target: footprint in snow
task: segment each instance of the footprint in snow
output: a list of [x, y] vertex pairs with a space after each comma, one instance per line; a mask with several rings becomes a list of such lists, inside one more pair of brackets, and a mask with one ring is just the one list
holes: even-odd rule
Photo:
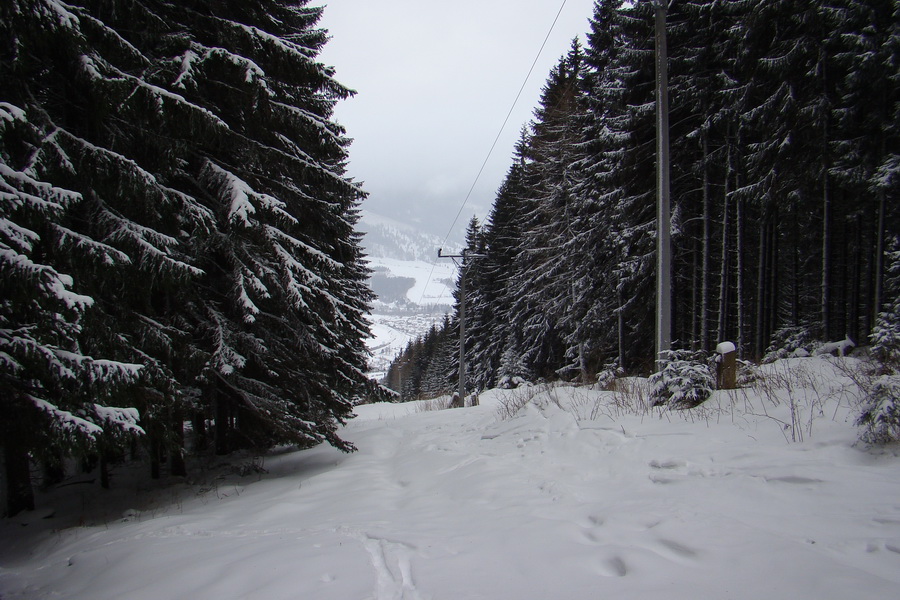
[[651, 468], [665, 470], [672, 470], [685, 467], [687, 466], [687, 462], [683, 460], [671, 459], [667, 460], [652, 460], [648, 463]]
[[622, 558], [618, 556], [613, 556], [602, 561], [598, 566], [598, 570], [601, 575], [609, 577], [622, 577], [628, 574], [628, 566]]
[[798, 485], [811, 484], [824, 483], [824, 480], [790, 475], [791, 476], [769, 477], [764, 477], [766, 482], [776, 482], [793, 484]]
[[680, 559], [696, 559], [700, 553], [692, 548], [679, 542], [669, 539], [661, 538], [656, 541], [665, 549], [664, 554], [671, 554]]
[[416, 586], [412, 575], [411, 560], [415, 547], [404, 542], [392, 541], [374, 536], [360, 531], [346, 529], [341, 532], [360, 541], [370, 556], [370, 561], [376, 575], [376, 581], [375, 600], [421, 600], [421, 596]]

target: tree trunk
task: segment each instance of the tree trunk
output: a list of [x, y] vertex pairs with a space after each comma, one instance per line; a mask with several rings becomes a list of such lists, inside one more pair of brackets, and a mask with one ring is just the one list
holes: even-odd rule
[[625, 328], [624, 305], [623, 293], [620, 287], [617, 291], [618, 306], [617, 315], [617, 327], [618, 349], [618, 365], [620, 369], [625, 369]]
[[824, 341], [831, 341], [833, 337], [832, 325], [830, 276], [831, 270], [831, 248], [830, 244], [832, 235], [831, 214], [831, 205], [832, 201], [828, 174], [826, 169], [823, 175], [823, 213], [822, 242], [821, 304], [821, 316]]
[[777, 255], [776, 231], [777, 211], [773, 205], [769, 204], [763, 209], [763, 217], [759, 234], [759, 260], [757, 280], [756, 342], [755, 342], [757, 358], [762, 357], [767, 347], [774, 327], [775, 297], [776, 293], [774, 288], [777, 282], [777, 268], [774, 260]]
[[106, 490], [110, 489], [110, 473], [109, 462], [105, 452], [101, 451], [99, 462], [99, 467], [101, 488]]
[[878, 198], [878, 213], [877, 226], [875, 238], [875, 252], [874, 269], [875, 273], [874, 290], [874, 297], [870, 320], [870, 324], [874, 324], [882, 308], [882, 304], [884, 268], [885, 230], [885, 193], [883, 189], [879, 189]]
[[744, 273], [745, 262], [744, 249], [745, 240], [744, 203], [742, 199], [736, 198], [736, 249], [735, 253], [736, 269], [736, 287], [735, 291], [736, 301], [736, 341], [738, 358], [743, 358], [745, 341], [746, 317], [744, 299], [745, 292]]
[[174, 435], [175, 445], [170, 457], [170, 475], [177, 476], [183, 477], [187, 475], [186, 463], [184, 458], [185, 452], [184, 418], [182, 412], [173, 409], [171, 427]]
[[763, 356], [765, 339], [765, 320], [767, 291], [765, 286], [768, 263], [767, 259], [768, 251], [767, 245], [768, 211], [764, 209], [759, 229], [758, 252], [758, 262], [756, 300], [756, 316], [754, 350], [755, 358], [759, 359]]
[[159, 434], [158, 427], [154, 424], [148, 432], [150, 447], [150, 457], [151, 479], [157, 480], [161, 478], [161, 465], [162, 445]]
[[[740, 197], [736, 197], [736, 307], [737, 329], [737, 357], [742, 359], [744, 355], [746, 318], [744, 303], [744, 278], [745, 258], [744, 254], [745, 240], [745, 220], [744, 207], [745, 201]], [[743, 183], [739, 170], [735, 175], [735, 189], [740, 190]], [[741, 147], [741, 137], [738, 133], [737, 149]], [[731, 153], [729, 153], [729, 162], [731, 162]]]
[[788, 249], [791, 259], [791, 272], [790, 270], [791, 281], [786, 283], [790, 290], [790, 325], [795, 326], [800, 325], [801, 319], [801, 303], [800, 299], [803, 286], [802, 277], [804, 271], [801, 267], [801, 255], [806, 253], [801, 251], [800, 243], [801, 235], [798, 212], [795, 206], [792, 216], [788, 219], [790, 224], [790, 232]]
[[29, 454], [11, 438], [3, 448], [6, 485], [6, 516], [13, 516], [24, 510], [32, 511], [35, 507], [33, 490], [31, 480]]
[[862, 215], [857, 214], [854, 225], [854, 243], [850, 258], [851, 266], [852, 264], [850, 279], [851, 284], [850, 293], [847, 333], [854, 342], [860, 343], [860, 313], [863, 271], [862, 257], [863, 239], [863, 220]]
[[700, 281], [701, 277], [702, 251], [703, 251], [702, 242], [693, 236], [692, 243], [693, 247], [692, 256], [691, 284], [690, 337], [691, 342], [690, 346], [693, 351], [698, 351], [701, 347], [700, 332], [701, 328], [700, 323], [701, 318], [700, 309], [700, 291], [701, 286]]
[[193, 434], [192, 447], [192, 451], [196, 453], [201, 452], [208, 447], [209, 437], [206, 425], [206, 419], [205, 414], [201, 411], [194, 411], [191, 418]]
[[768, 230], [769, 241], [768, 245], [769, 253], [768, 261], [770, 266], [769, 271], [767, 310], [767, 345], [776, 329], [778, 322], [778, 292], [780, 288], [781, 282], [779, 275], [779, 257], [781, 252], [780, 247], [778, 231], [779, 210], [777, 206], [773, 206], [773, 216], [772, 220], [769, 224], [769, 232]]
[[229, 408], [228, 398], [216, 389], [213, 384], [210, 392], [213, 399], [215, 410], [215, 453], [218, 455], [225, 455], [229, 454], [231, 450], [230, 443], [230, 424], [231, 412]]

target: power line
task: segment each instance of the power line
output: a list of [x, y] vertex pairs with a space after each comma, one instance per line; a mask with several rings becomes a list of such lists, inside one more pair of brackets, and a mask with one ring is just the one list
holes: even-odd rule
[[[515, 108], [556, 24], [568, 0], [563, 0], [561, 5], [537, 53], [495, 138], [485, 158], [454, 219], [449, 228], [442, 245], [446, 244], [473, 191], [489, 160]], [[433, 258], [432, 267], [418, 304], [421, 304], [434, 272], [437, 260]]]

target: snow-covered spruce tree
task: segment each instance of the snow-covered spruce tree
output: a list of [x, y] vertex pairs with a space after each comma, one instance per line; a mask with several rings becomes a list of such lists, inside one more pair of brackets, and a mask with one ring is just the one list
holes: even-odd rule
[[208, 357], [200, 379], [207, 407], [215, 410], [217, 452], [226, 452], [238, 446], [264, 446], [277, 443], [313, 444], [326, 440], [345, 450], [353, 448], [336, 436], [336, 429], [351, 413], [351, 402], [364, 392], [366, 356], [363, 340], [368, 330], [364, 317], [371, 294], [355, 227], [363, 192], [344, 175], [349, 141], [342, 128], [331, 120], [334, 104], [353, 93], [333, 79], [331, 70], [315, 61], [328, 33], [315, 27], [323, 9], [306, 7], [307, 2], [270, 1], [248, 4], [243, 2], [160, 4], [157, 15], [167, 28], [151, 84], [162, 90], [160, 102], [172, 94], [208, 112], [217, 122], [208, 135], [196, 140], [183, 139], [183, 169], [175, 174], [178, 185], [201, 200], [216, 219], [215, 231], [192, 250], [205, 274], [184, 310], [204, 340]]
[[[615, 1], [596, 3], [587, 53], [591, 71], [588, 75], [589, 91], [587, 121], [583, 130], [587, 152], [580, 166], [585, 172], [577, 193], [586, 204], [585, 218], [590, 225], [586, 246], [598, 250], [588, 271], [596, 277], [605, 294], [586, 306], [584, 333], [579, 341], [595, 340], [600, 364], [607, 361], [612, 339], [621, 366], [626, 369], [641, 368], [651, 359], [645, 349], [652, 347], [653, 317], [652, 304], [655, 255], [654, 179], [648, 176], [654, 165], [653, 36], [653, 10], [650, 2], [640, 2], [627, 6]], [[602, 324], [604, 339], [595, 336]]]
[[500, 276], [497, 280], [496, 261], [491, 260], [487, 244], [487, 225], [482, 225], [473, 217], [469, 224], [466, 235], [466, 271], [467, 275], [466, 334], [467, 339], [466, 360], [471, 379], [469, 383], [475, 391], [491, 388], [494, 384], [498, 357], [496, 349], [500, 326], [498, 322], [497, 303], [498, 295], [503, 288], [504, 277]]
[[[171, 207], [188, 203], [125, 154], [135, 145], [125, 124], [145, 123], [142, 104], [136, 109], [122, 99], [141, 98], [135, 78], [120, 77], [119, 95], [97, 85], [99, 70], [117, 62], [130, 72], [148, 64], [128, 42], [77, 6], [36, 0], [4, 3], [0, 17], [0, 37], [5, 41], [0, 69], [3, 86], [0, 96], [4, 109], [2, 139], [3, 217], [10, 225], [5, 229], [3, 282], [5, 382], [3, 423], [16, 423], [16, 429], [3, 437], [11, 490], [21, 498], [9, 502], [13, 511], [27, 494], [28, 480], [19, 480], [30, 457], [52, 462], [68, 454], [98, 454], [101, 466], [136, 432], [137, 402], [145, 426], [151, 403], [139, 403], [142, 396], [165, 397], [171, 388], [164, 364], [144, 350], [142, 337], [159, 337], [159, 322], [135, 312], [134, 300], [150, 305], [155, 299], [148, 282], [175, 279], [197, 271], [180, 259], [175, 238], [158, 229], [164, 218], [177, 233], [182, 221], [201, 222], [194, 214], [185, 219]], [[136, 382], [139, 369], [141, 388], [123, 387]], [[113, 408], [119, 401], [129, 408]]]
[[5, 512], [9, 515], [34, 508], [30, 463], [32, 459], [55, 460], [58, 456], [92, 454], [125, 446], [129, 437], [143, 433], [137, 425], [138, 413], [134, 408], [116, 408], [107, 404], [116, 391], [137, 381], [141, 365], [93, 357], [84, 352], [83, 338], [94, 334], [84, 315], [95, 303], [94, 298], [75, 292], [73, 277], [65, 269], [74, 259], [91, 262], [91, 254], [99, 254], [112, 262], [122, 259], [118, 252], [85, 237], [72, 247], [64, 247], [63, 240], [69, 235], [62, 222], [64, 213], [84, 200], [80, 194], [40, 179], [40, 170], [32, 161], [35, 151], [52, 131], [29, 122], [26, 109], [0, 100], [0, 444], [4, 457], [3, 474], [6, 484]]
[[873, 355], [879, 362], [881, 371], [865, 401], [857, 424], [863, 427], [860, 438], [867, 443], [886, 443], [900, 440], [900, 241], [895, 239], [889, 257], [889, 276], [886, 281], [886, 302], [883, 310], [879, 315], [871, 337]]
[[479, 387], [488, 388], [497, 384], [502, 355], [513, 335], [514, 324], [509, 316], [513, 300], [509, 292], [516, 272], [510, 268], [522, 247], [521, 236], [523, 232], [521, 225], [523, 196], [527, 189], [524, 182], [525, 175], [524, 154], [527, 143], [527, 136], [524, 130], [517, 144], [513, 163], [498, 191], [483, 231], [484, 241], [483, 256], [478, 263], [480, 273], [479, 284], [480, 296], [471, 308], [484, 327], [471, 337], [471, 361], [474, 366], [474, 377]]
[[497, 386], [504, 389], [512, 389], [524, 384], [528, 381], [529, 375], [520, 355], [514, 348], [511, 347], [506, 349], [501, 357], [500, 364], [497, 374]]
[[458, 330], [449, 315], [445, 315], [441, 325], [437, 328], [434, 349], [425, 368], [422, 381], [422, 392], [427, 397], [434, 397], [452, 394], [452, 391], [458, 388]]
[[522, 211], [520, 245], [512, 267], [513, 272], [507, 292], [510, 306], [510, 319], [516, 322], [516, 338], [528, 368], [539, 377], [554, 377], [557, 371], [564, 366], [566, 333], [562, 327], [563, 315], [572, 302], [573, 253], [570, 246], [576, 236], [571, 228], [576, 210], [572, 190], [575, 184], [575, 148], [580, 136], [573, 120], [581, 88], [580, 81], [585, 66], [582, 48], [576, 39], [569, 50], [551, 71], [544, 86], [524, 151], [524, 191], [521, 204]]
[[623, 345], [620, 336], [623, 332], [618, 326], [618, 318], [625, 315], [620, 309], [619, 285], [623, 281], [616, 275], [617, 253], [617, 240], [614, 224], [623, 187], [617, 178], [620, 173], [617, 164], [622, 155], [622, 132], [615, 130], [625, 88], [619, 84], [620, 73], [616, 68], [618, 51], [624, 49], [625, 43], [617, 12], [623, 4], [618, 0], [596, 2], [584, 51], [586, 64], [580, 85], [582, 89], [572, 122], [579, 132], [578, 150], [573, 168], [573, 218], [567, 251], [573, 253], [571, 273], [571, 304], [563, 315], [563, 329], [567, 332], [566, 353], [572, 369], [580, 371], [581, 377], [592, 374], [618, 354]]
[[4, 48], [2, 101], [18, 108], [41, 129], [30, 147], [18, 135], [10, 140], [11, 154], [44, 180], [79, 195], [56, 234], [71, 250], [75, 290], [95, 300], [79, 331], [80, 345], [144, 364], [145, 388], [138, 394], [144, 423], [150, 419], [160, 447], [178, 436], [185, 409], [200, 410], [199, 424], [217, 408], [220, 446], [329, 441], [349, 450], [333, 433], [350, 411], [350, 400], [363, 390], [365, 312], [369, 294], [355, 224], [362, 191], [343, 176], [348, 140], [330, 118], [334, 102], [349, 94], [315, 58], [327, 35], [314, 27], [322, 9], [307, 9], [304, 2], [218, 3], [214, 9], [203, 3], [53, 2], [35, 0], [3, 4]]
[[650, 376], [651, 398], [655, 405], [665, 405], [671, 408], [679, 409], [695, 407], [709, 398], [715, 387], [715, 377], [709, 365], [704, 362], [702, 353], [683, 350], [671, 350], [666, 353], [661, 369]]

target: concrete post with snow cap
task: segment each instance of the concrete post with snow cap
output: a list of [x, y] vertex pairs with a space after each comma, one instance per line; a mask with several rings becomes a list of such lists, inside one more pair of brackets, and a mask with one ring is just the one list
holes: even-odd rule
[[737, 380], [736, 347], [732, 342], [725, 341], [718, 344], [716, 348], [717, 358], [717, 385], [718, 389], [735, 389]]

